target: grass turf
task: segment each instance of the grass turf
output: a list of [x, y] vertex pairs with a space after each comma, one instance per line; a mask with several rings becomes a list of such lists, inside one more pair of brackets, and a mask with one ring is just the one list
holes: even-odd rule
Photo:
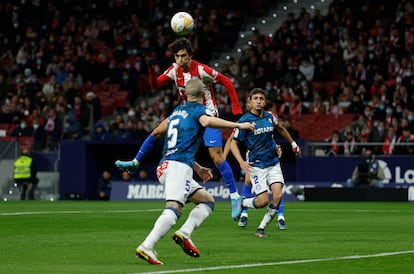
[[405, 273], [414, 269], [414, 204], [410, 203], [286, 202], [285, 207], [287, 230], [283, 231], [276, 229], [276, 221], [272, 222], [266, 230], [268, 238], [255, 238], [254, 232], [266, 209], [250, 210], [247, 228], [240, 228], [230, 218], [230, 202], [216, 202], [216, 209], [203, 225], [193, 233], [192, 239], [202, 253], [200, 258], [189, 257], [171, 239], [172, 233], [183, 223], [192, 207], [187, 205], [183, 216], [168, 234], [157, 245], [158, 258], [164, 262], [164, 266], [153, 266], [135, 257], [134, 252], [137, 245], [143, 241], [164, 206], [163, 202], [123, 202], [67, 201], [48, 202], [42, 201], [11, 201], [0, 204], [0, 273], [140, 273], [145, 272], [180, 273], [186, 272], [209, 273], [245, 273], [254, 271], [277, 273]]

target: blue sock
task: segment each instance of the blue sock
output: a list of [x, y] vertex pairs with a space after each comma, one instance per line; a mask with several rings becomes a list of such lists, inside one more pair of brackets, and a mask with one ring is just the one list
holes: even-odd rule
[[242, 190], [242, 196], [246, 198], [251, 198], [253, 196], [251, 192], [252, 188], [252, 187], [253, 186], [249, 185], [244, 184]]
[[[253, 197], [253, 194], [251, 192], [252, 187], [251, 185], [243, 184], [242, 192], [242, 196], [245, 198], [249, 198]], [[242, 209], [242, 213], [247, 214], [248, 212], [248, 207], [243, 207]]]
[[234, 193], [237, 192], [237, 187], [235, 182], [234, 177], [232, 170], [230, 166], [226, 160], [224, 160], [221, 164], [216, 166], [220, 172], [224, 180], [224, 181], [229, 189], [230, 193]]
[[280, 200], [278, 212], [278, 216], [284, 216], [284, 202], [283, 198]]
[[141, 162], [142, 158], [151, 150], [152, 150], [156, 143], [157, 143], [157, 139], [155, 138], [150, 134], [145, 140], [141, 146], [138, 152], [135, 157], [136, 160], [140, 162]]

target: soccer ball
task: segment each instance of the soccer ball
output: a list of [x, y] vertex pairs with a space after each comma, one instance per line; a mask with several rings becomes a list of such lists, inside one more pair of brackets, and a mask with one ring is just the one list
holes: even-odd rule
[[180, 35], [186, 35], [190, 33], [193, 30], [194, 26], [194, 20], [192, 16], [189, 13], [185, 12], [178, 12], [171, 18], [171, 22], [170, 22], [172, 30], [177, 34]]

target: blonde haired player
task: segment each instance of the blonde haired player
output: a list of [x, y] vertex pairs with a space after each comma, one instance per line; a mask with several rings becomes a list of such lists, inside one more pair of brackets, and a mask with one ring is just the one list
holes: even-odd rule
[[197, 206], [191, 210], [185, 223], [173, 234], [172, 238], [183, 250], [187, 254], [193, 257], [200, 257], [200, 252], [191, 240], [191, 235], [194, 230], [199, 227], [212, 212], [214, 208], [214, 198], [201, 186], [193, 178], [193, 168], [195, 155], [199, 148], [205, 127], [222, 128], [237, 128], [250, 131], [254, 129], [252, 123], [237, 123], [210, 116], [209, 112], [203, 104], [204, 85], [200, 79], [190, 79], [186, 85], [187, 101], [176, 107], [172, 113], [159, 127], [159, 132], [165, 133], [163, 156], [157, 168], [157, 178], [164, 187], [166, 204], [164, 210], [155, 223], [151, 231], [140, 245], [136, 248], [136, 255], [151, 264], [163, 264], [157, 257], [154, 247], [159, 240], [168, 232], [181, 216], [184, 206], [188, 202], [193, 202]]

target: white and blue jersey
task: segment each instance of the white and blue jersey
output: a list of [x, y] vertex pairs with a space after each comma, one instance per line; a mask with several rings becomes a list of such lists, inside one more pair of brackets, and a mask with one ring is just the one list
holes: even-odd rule
[[205, 106], [196, 102], [187, 101], [181, 105], [177, 106], [169, 117], [168, 120], [168, 126], [165, 139], [163, 151], [163, 156], [160, 163], [167, 160], [172, 160], [184, 163], [192, 168], [194, 163], [194, 159], [197, 152], [204, 133], [205, 128], [199, 123], [199, 118], [203, 115], [209, 115]]
[[270, 112], [265, 111], [261, 117], [249, 112], [243, 115], [238, 122], [240, 123], [249, 122], [253, 124], [255, 129], [254, 132], [243, 130], [235, 129], [233, 138], [246, 146], [249, 153], [248, 158], [249, 162], [252, 162], [251, 166], [255, 167], [264, 168], [276, 165], [279, 161], [276, 149], [277, 144], [273, 137], [273, 132], [275, 127], [279, 122], [277, 117]]

